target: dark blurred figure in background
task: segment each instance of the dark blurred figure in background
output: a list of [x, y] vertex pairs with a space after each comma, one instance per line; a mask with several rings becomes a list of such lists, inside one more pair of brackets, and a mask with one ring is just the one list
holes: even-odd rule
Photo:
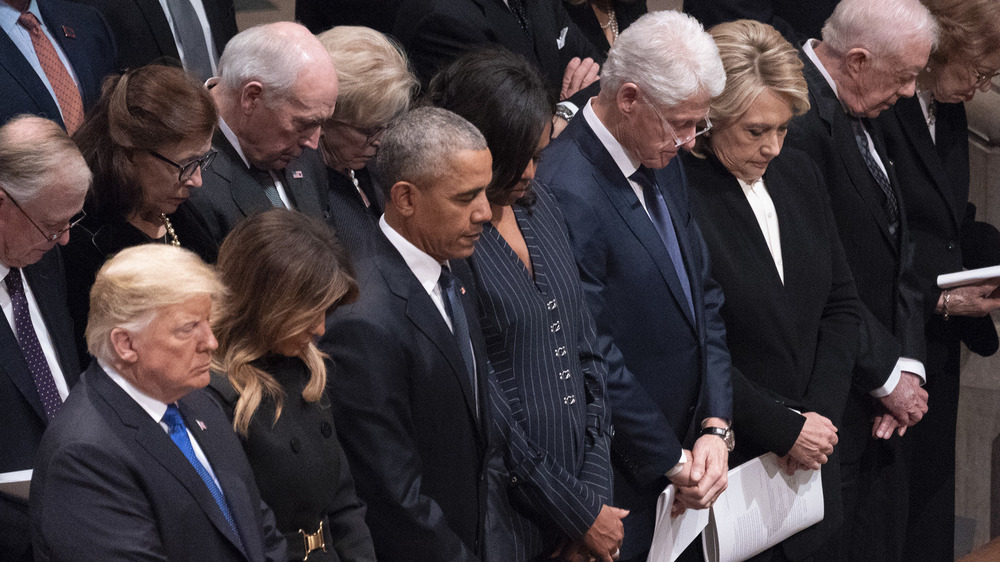
[[333, 117], [323, 124], [320, 143], [320, 151], [327, 166], [329, 179], [329, 223], [336, 230], [338, 237], [352, 256], [359, 256], [369, 248], [384, 208], [384, 196], [381, 189], [375, 185], [367, 165], [378, 149], [381, 136], [390, 121], [407, 110], [420, 83], [409, 70], [406, 56], [398, 45], [382, 33], [365, 27], [339, 26], [320, 34], [318, 38], [330, 54], [337, 69], [338, 89]]
[[647, 0], [563, 0], [563, 4], [572, 21], [578, 26], [586, 38], [596, 47], [601, 60], [605, 59], [610, 48], [617, 36], [632, 23], [647, 12]]
[[826, 542], [835, 536], [842, 522], [842, 510], [837, 432], [848, 395], [857, 348], [861, 306], [837, 231], [823, 179], [810, 157], [784, 143], [789, 121], [809, 109], [808, 90], [797, 50], [772, 27], [749, 19], [717, 25], [711, 31], [727, 73], [725, 90], [711, 101], [712, 131], [698, 138], [693, 153], [682, 155], [691, 189], [692, 205], [712, 257], [712, 275], [727, 296], [721, 312], [726, 325], [726, 340], [734, 364], [734, 424], [741, 434], [729, 463], [734, 467], [767, 452], [775, 453], [788, 472], [823, 469], [824, 521], [791, 537], [755, 560], [800, 560], [827, 556]]
[[487, 352], [511, 411], [519, 414], [516, 420], [501, 407], [494, 423], [511, 423], [507, 468], [511, 474], [491, 483], [491, 496], [504, 506], [489, 512], [506, 531], [487, 525], [488, 560], [542, 560], [555, 552], [570, 559], [577, 552], [604, 560], [620, 547], [623, 531], [620, 519], [628, 512], [611, 507], [610, 414], [605, 397], [607, 366], [597, 350], [596, 329], [586, 305], [562, 216], [548, 190], [533, 181], [537, 162], [551, 135], [553, 103], [537, 73], [524, 58], [503, 49], [481, 49], [462, 56], [432, 79], [427, 99], [470, 120], [484, 134], [493, 156], [493, 179], [487, 191], [493, 218], [485, 224], [472, 259]]
[[272, 210], [253, 216], [239, 224], [227, 237], [220, 249], [218, 271], [224, 284], [239, 289], [226, 294], [212, 323], [218, 341], [210, 389], [216, 393], [242, 442], [264, 501], [274, 510], [277, 528], [285, 536], [289, 549], [287, 560], [315, 560], [321, 562], [374, 562], [375, 556], [370, 534], [364, 522], [365, 508], [356, 496], [348, 462], [337, 439], [326, 384], [328, 374], [322, 353], [316, 347], [315, 339], [324, 333], [326, 317], [339, 303], [352, 301], [357, 291], [347, 256], [331, 230], [319, 219], [286, 210]]
[[[0, 127], [0, 276], [0, 301], [5, 321], [0, 323], [0, 428], [0, 473], [30, 470], [43, 433], [61, 407], [70, 390], [78, 380], [80, 371], [69, 312], [65, 304], [67, 288], [58, 245], [66, 244], [71, 226], [80, 219], [85, 196], [91, 182], [91, 173], [76, 146], [59, 126], [51, 120], [23, 115]], [[27, 499], [0, 493], [0, 559], [13, 562], [32, 561]]]
[[[101, 102], [74, 137], [95, 177], [84, 208], [88, 216], [71, 230], [72, 237], [63, 255], [69, 292], [69, 305], [82, 364], [89, 364], [84, 337], [89, 309], [89, 293], [97, 272], [108, 258], [127, 247], [158, 241], [190, 249], [207, 261], [214, 261], [216, 247], [187, 199], [193, 191], [201, 187], [203, 170], [214, 158], [211, 140], [218, 119], [214, 104], [204, 86], [179, 68], [150, 65], [107, 80]], [[177, 230], [185, 231], [185, 237], [178, 237]]]
[[397, 11], [404, 0], [295, 0], [295, 20], [303, 24], [314, 34], [319, 34], [335, 26], [365, 26], [386, 34], [391, 34]]
[[683, 0], [683, 10], [700, 20], [708, 28], [719, 23], [741, 19], [751, 19], [770, 24], [781, 32], [783, 36], [797, 47], [806, 39], [819, 37], [824, 24], [840, 0], [813, 0], [806, 2], [799, 0]]
[[115, 42], [104, 18], [95, 9], [62, 0], [1, 0], [0, 5], [0, 125], [22, 112], [55, 120], [71, 134], [83, 123], [85, 111], [95, 105], [100, 95], [103, 78], [113, 72], [116, 53]]
[[887, 154], [894, 162], [916, 252], [915, 266], [923, 290], [926, 319], [928, 413], [904, 438], [909, 479], [909, 521], [904, 560], [953, 560], [955, 512], [955, 452], [961, 354], [960, 341], [980, 355], [990, 355], [997, 350], [997, 334], [988, 312], [1000, 308], [1000, 299], [994, 294], [1000, 279], [942, 291], [935, 283], [939, 274], [1000, 264], [1000, 232], [990, 224], [975, 221], [976, 209], [969, 201], [969, 133], [964, 104], [979, 90], [987, 92], [1000, 68], [1000, 3], [981, 0], [925, 0], [925, 4], [937, 20], [940, 30], [939, 45], [917, 80], [917, 96], [902, 100], [878, 119], [885, 129]]
[[218, 59], [226, 44], [238, 32], [233, 0], [101, 0], [73, 0], [96, 7], [106, 19], [119, 47], [116, 68], [119, 72], [140, 67], [155, 61], [167, 63], [158, 59], [169, 58], [180, 62], [186, 70], [202, 82], [216, 73]]

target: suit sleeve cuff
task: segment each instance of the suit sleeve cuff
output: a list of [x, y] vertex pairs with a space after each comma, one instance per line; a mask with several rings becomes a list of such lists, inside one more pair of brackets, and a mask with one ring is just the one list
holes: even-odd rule
[[926, 374], [924, 366], [920, 361], [905, 357], [900, 357], [897, 361], [887, 381], [880, 387], [870, 392], [870, 395], [876, 398], [880, 398], [891, 394], [898, 384], [903, 371], [909, 372], [918, 376], [921, 380], [921, 385], [926, 384]]
[[687, 457], [687, 453], [682, 449], [681, 454], [679, 461], [664, 475], [669, 478], [674, 476], [678, 474], [683, 470], [684, 466], [689, 460]]

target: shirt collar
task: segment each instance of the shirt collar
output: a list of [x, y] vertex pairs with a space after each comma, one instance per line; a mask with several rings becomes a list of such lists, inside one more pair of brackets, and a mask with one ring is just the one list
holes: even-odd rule
[[387, 223], [383, 214], [379, 221], [380, 228], [390, 242], [402, 256], [408, 267], [417, 278], [420, 283], [429, 294], [438, 284], [442, 268], [442, 264], [435, 259], [418, 248], [400, 234]]
[[149, 396], [140, 390], [127, 380], [119, 373], [109, 365], [102, 360], [98, 358], [98, 364], [108, 375], [113, 381], [117, 384], [145, 411], [152, 417], [155, 422], [160, 423], [167, 409], [167, 404]]
[[808, 39], [803, 45], [803, 51], [816, 67], [824, 78], [839, 100], [839, 95], [837, 85], [819, 58], [814, 51], [813, 42], [818, 41], [814, 39]]
[[640, 161], [631, 157], [598, 117], [592, 107], [592, 100], [589, 100], [582, 110], [587, 123], [594, 132], [598, 139], [609, 153], [625, 177], [628, 178], [638, 169], [641, 163]]
[[242, 150], [238, 139], [236, 135], [220, 115], [219, 121], [220, 129], [226, 138], [234, 148], [249, 170], [251, 166]]
[[[0, 1], [0, 26], [9, 36], [11, 32], [16, 26], [21, 12], [12, 7], [4, 2]], [[27, 11], [33, 14], [44, 27], [44, 22], [41, 16], [36, 0], [31, 0], [28, 7]]]

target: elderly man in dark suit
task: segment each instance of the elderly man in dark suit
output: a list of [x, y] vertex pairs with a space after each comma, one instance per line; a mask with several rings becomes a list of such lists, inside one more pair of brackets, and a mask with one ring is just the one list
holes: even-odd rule
[[2, 0], [0, 4], [0, 125], [20, 113], [34, 114], [56, 121], [72, 134], [83, 122], [84, 112], [99, 100], [103, 78], [112, 71], [116, 52], [115, 43], [105, 20], [93, 9], [62, 0]]
[[163, 4], [157, 0], [72, 0], [96, 8], [105, 17], [118, 45], [125, 47], [119, 49], [116, 67], [122, 71], [143, 66], [163, 57], [168, 57], [181, 61], [186, 70], [203, 81], [215, 75], [219, 57], [227, 43], [238, 32], [233, 0], [167, 0]]
[[860, 349], [853, 384], [839, 431], [845, 523], [842, 533], [840, 559], [895, 560], [899, 555], [905, 522], [905, 480], [899, 440], [872, 440], [873, 435], [886, 439], [918, 422], [927, 409], [927, 393], [920, 387], [924, 373], [923, 303], [913, 270], [913, 253], [893, 164], [886, 156], [880, 127], [870, 120], [902, 98], [914, 95], [916, 77], [926, 64], [936, 36], [936, 22], [917, 0], [842, 0], [825, 25], [822, 42], [812, 39], [803, 44], [801, 56], [810, 96], [810, 111], [791, 123], [786, 143], [807, 153], [817, 163], [826, 184], [843, 246], [863, 304]]
[[203, 174], [203, 188], [194, 192], [190, 200], [213, 237], [218, 244], [238, 221], [247, 216], [274, 207], [284, 207], [322, 218], [326, 216], [327, 186], [326, 168], [317, 149], [321, 125], [332, 116], [337, 94], [337, 75], [332, 60], [322, 44], [303, 26], [290, 22], [278, 22], [248, 29], [235, 36], [226, 47], [219, 62], [219, 77], [209, 80], [209, 87], [220, 114], [219, 130], [212, 141], [218, 155], [210, 170]]
[[[66, 305], [66, 289], [62, 263], [56, 244], [66, 244], [70, 224], [76, 221], [92, 176], [76, 146], [59, 126], [50, 120], [24, 116], [11, 121], [0, 129], [0, 278], [0, 300], [6, 320], [0, 323], [0, 428], [0, 474], [31, 469], [43, 433], [78, 379], [79, 371], [71, 321]], [[28, 508], [26, 500], [0, 493], [0, 559], [13, 562], [32, 560], [28, 529]]]
[[358, 496], [368, 505], [367, 518], [379, 560], [475, 561], [482, 555], [486, 495], [485, 460], [487, 454], [490, 403], [485, 394], [488, 368], [467, 259], [491, 214], [485, 191], [492, 177], [491, 156], [481, 132], [461, 117], [440, 108], [422, 108], [407, 114], [385, 132], [373, 168], [386, 196], [386, 210], [379, 223], [371, 253], [357, 263], [360, 299], [332, 313], [320, 347], [330, 355], [335, 368], [329, 382], [338, 433], [356, 478]]
[[261, 499], [243, 450], [224, 413], [203, 389], [210, 382], [209, 369], [216, 342], [209, 323], [213, 302], [224, 289], [213, 269], [188, 250], [162, 244], [149, 244], [125, 249], [106, 263], [94, 282], [87, 333], [87, 348], [95, 358], [54, 422], [47, 429], [39, 447], [30, 494], [32, 541], [38, 560], [142, 560], [287, 561], [286, 543], [274, 526], [273, 514]]
[[621, 554], [622, 560], [644, 559], [651, 543], [658, 494], [670, 481], [680, 486], [680, 505], [705, 509], [726, 487], [727, 455], [732, 446], [730, 360], [719, 310], [723, 301], [721, 289], [711, 280], [707, 249], [689, 209], [685, 175], [675, 154], [682, 148], [690, 148], [703, 128], [711, 97], [722, 90], [726, 76], [714, 43], [693, 18], [673, 11], [648, 13], [622, 33], [611, 49], [602, 74], [600, 94], [591, 100], [541, 158], [537, 180], [551, 188], [565, 217], [587, 301], [597, 322], [599, 345], [609, 364], [608, 394], [613, 415], [612, 460], [615, 464], [615, 505], [629, 509]]

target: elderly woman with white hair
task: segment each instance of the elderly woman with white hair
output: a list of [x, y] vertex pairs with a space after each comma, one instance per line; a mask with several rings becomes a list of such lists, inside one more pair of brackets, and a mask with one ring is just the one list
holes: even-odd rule
[[999, 343], [989, 312], [1000, 307], [1000, 300], [993, 294], [999, 280], [942, 290], [935, 283], [939, 274], [1000, 264], [1000, 232], [991, 224], [976, 221], [976, 208], [970, 201], [970, 166], [969, 133], [965, 104], [979, 92], [989, 92], [1000, 69], [1000, 3], [990, 0], [928, 0], [924, 2], [939, 25], [939, 45], [917, 79], [917, 96], [901, 100], [879, 120], [885, 131], [887, 152], [894, 163], [915, 249], [915, 266], [924, 293], [927, 385], [930, 409], [918, 425], [908, 431], [904, 444], [907, 460], [910, 514], [904, 559], [952, 559], [954, 544], [956, 437], [962, 343], [976, 354], [988, 356], [996, 352]]
[[262, 501], [248, 463], [226, 417], [203, 389], [210, 382], [209, 367], [217, 343], [209, 325], [214, 303], [225, 291], [214, 270], [189, 251], [169, 245], [149, 244], [124, 249], [102, 267], [93, 285], [86, 338], [94, 359], [55, 420], [48, 427], [37, 454], [31, 492], [32, 539], [37, 556], [45, 560], [171, 559], [176, 560], [281, 560], [285, 555], [285, 542], [274, 528], [273, 514]]
[[351, 254], [356, 257], [368, 246], [384, 207], [382, 191], [376, 187], [366, 166], [378, 150], [382, 133], [390, 121], [408, 109], [419, 82], [409, 69], [407, 59], [401, 48], [392, 39], [370, 28], [355, 26], [337, 26], [322, 33], [317, 37], [329, 53], [337, 68], [338, 90], [333, 117], [323, 124], [320, 142], [320, 151], [328, 169], [330, 215], [328, 220]]
[[694, 152], [682, 156], [691, 189], [692, 206], [710, 252], [713, 276], [727, 296], [721, 311], [734, 368], [734, 423], [740, 430], [740, 440], [730, 457], [731, 467], [768, 452], [776, 454], [788, 472], [823, 469], [825, 516], [821, 523], [790, 538], [765, 555], [774, 559], [814, 553], [837, 528], [841, 519], [839, 456], [835, 454], [838, 427], [846, 400], [856, 353], [860, 304], [818, 169], [806, 154], [784, 145], [789, 121], [809, 108], [808, 92], [797, 51], [774, 27], [748, 19], [721, 24], [710, 29], [727, 72], [726, 88], [711, 101], [712, 130], [697, 139]]

